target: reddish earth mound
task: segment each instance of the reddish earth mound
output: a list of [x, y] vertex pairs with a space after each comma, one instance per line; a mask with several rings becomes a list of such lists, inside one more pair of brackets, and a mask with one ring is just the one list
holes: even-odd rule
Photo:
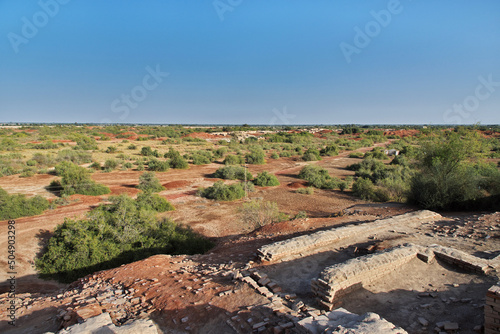
[[305, 188], [306, 186], [306, 182], [304, 181], [300, 182], [298, 181], [296, 182], [292, 182], [287, 184], [288, 187], [295, 189], [301, 188]]
[[163, 184], [163, 186], [167, 189], [181, 188], [184, 187], [189, 186], [192, 182], [184, 180], [180, 180], [178, 181], [174, 181]]

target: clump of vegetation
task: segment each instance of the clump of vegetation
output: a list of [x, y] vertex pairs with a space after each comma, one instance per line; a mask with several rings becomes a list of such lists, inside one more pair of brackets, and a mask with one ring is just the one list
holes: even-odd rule
[[0, 188], [0, 220], [15, 219], [20, 217], [38, 215], [44, 211], [49, 208], [49, 201], [41, 196], [36, 196], [28, 198], [24, 195], [19, 194], [13, 195], [9, 195], [4, 189]]
[[170, 219], [158, 220], [155, 216], [155, 208], [149, 205], [150, 199], [158, 195], [144, 193], [136, 200], [124, 195], [110, 197], [111, 204], [99, 206], [88, 213], [87, 218], [83, 220], [66, 219], [64, 223], [56, 228], [48, 243], [44, 253], [36, 262], [37, 269], [42, 273], [42, 277], [55, 278], [64, 282], [69, 282], [96, 271], [112, 268], [157, 254], [192, 254], [203, 253], [213, 246], [212, 242], [197, 234], [188, 228], [178, 226]]
[[61, 177], [61, 181], [54, 181], [50, 184], [49, 189], [56, 192], [60, 192], [60, 195], [69, 195], [78, 194], [96, 196], [110, 193], [110, 189], [104, 185], [98, 184], [90, 178], [90, 175], [88, 170], [84, 168], [67, 161], [63, 161], [55, 167], [56, 174]]
[[383, 152], [382, 148], [378, 147], [377, 147], [373, 149], [372, 150], [372, 151], [365, 153], [364, 158], [372, 158], [374, 159], [385, 160], [390, 158]]
[[62, 150], [57, 153], [57, 160], [60, 161], [70, 161], [76, 164], [79, 164], [88, 163], [92, 161], [92, 155], [89, 153], [82, 151], [78, 151], [67, 149], [63, 150]]
[[154, 172], [144, 172], [139, 178], [139, 185], [136, 187], [144, 192], [159, 192], [165, 189], [161, 184], [157, 177], [156, 177]]
[[212, 162], [213, 161], [213, 157], [211, 152], [210, 151], [198, 150], [193, 153], [191, 157], [193, 164], [198, 165], [208, 164]]
[[245, 162], [245, 160], [242, 156], [236, 155], [227, 155], [224, 160], [223, 163], [226, 165], [234, 165], [241, 164]]
[[364, 154], [360, 152], [353, 152], [351, 153], [350, 153], [348, 157], [351, 158], [363, 158]]
[[280, 185], [280, 183], [276, 176], [267, 172], [268, 171], [262, 171], [264, 172], [258, 174], [254, 181], [253, 181], [255, 185], [265, 187], [272, 186], [276, 186]]
[[245, 224], [257, 228], [273, 223], [282, 221], [287, 218], [279, 211], [278, 204], [275, 202], [256, 200], [254, 199], [246, 203], [243, 203], [239, 211], [241, 218]]
[[222, 181], [216, 181], [213, 186], [206, 188], [201, 188], [198, 192], [199, 196], [211, 199], [223, 201], [230, 201], [242, 198], [245, 196], [245, 190], [241, 184], [237, 184], [227, 185]]
[[249, 172], [244, 167], [238, 166], [227, 166], [220, 168], [214, 173], [214, 177], [224, 179], [233, 180], [237, 179], [241, 180], [245, 180], [245, 179], [249, 180], [253, 179], [253, 175]]
[[296, 191], [296, 193], [303, 194], [311, 195], [314, 194], [314, 187], [307, 187], [303, 188], [298, 188]]
[[144, 146], [146, 147], [142, 147], [141, 151], [141, 155], [143, 156], [147, 156], [160, 157], [160, 155], [158, 151], [156, 150], [152, 150], [152, 148], [148, 146]]
[[262, 148], [258, 146], [255, 146], [250, 148], [250, 152], [249, 153], [245, 155], [245, 159], [248, 164], [265, 164], [265, 153]]
[[339, 154], [339, 149], [337, 145], [331, 144], [333, 145], [329, 145], [324, 148], [320, 150], [320, 155], [325, 156], [335, 156]]
[[167, 153], [165, 153], [164, 157], [170, 159], [169, 162], [170, 167], [176, 169], [187, 169], [188, 167], [188, 162], [181, 156], [179, 152], [171, 148]]
[[317, 188], [324, 189], [334, 189], [338, 187], [339, 179], [331, 177], [326, 170], [318, 166], [314, 165], [306, 165], [300, 172], [298, 176], [302, 179], [306, 180], [311, 185]]
[[310, 148], [304, 152], [302, 159], [305, 161], [314, 161], [321, 160], [320, 152], [316, 149], [314, 148]]
[[147, 162], [149, 172], [150, 171], [164, 172], [167, 171], [170, 167], [170, 165], [168, 161], [163, 161], [156, 159], [152, 159]]

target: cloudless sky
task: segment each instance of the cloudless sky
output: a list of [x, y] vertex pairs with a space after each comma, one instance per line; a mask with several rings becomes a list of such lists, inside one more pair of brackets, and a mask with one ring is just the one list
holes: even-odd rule
[[[0, 122], [76, 122], [222, 124], [371, 124], [443, 124], [500, 123], [500, 1], [494, 0], [389, 0], [308, 0], [49, 0], [34, 1], [0, 0]], [[379, 13], [385, 21], [378, 24], [372, 13]], [[347, 45], [353, 51], [347, 57], [341, 49]], [[156, 79], [148, 73], [158, 70], [163, 73]]]

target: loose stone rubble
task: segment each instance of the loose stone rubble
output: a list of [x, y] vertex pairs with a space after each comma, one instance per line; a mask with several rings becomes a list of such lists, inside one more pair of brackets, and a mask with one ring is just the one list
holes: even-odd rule
[[320, 316], [313, 316], [305, 318], [299, 321], [297, 325], [297, 333], [302, 334], [336, 333], [343, 334], [407, 334], [407, 332], [384, 319], [374, 313], [367, 313], [363, 315], [358, 315], [350, 312], [342, 308], [332, 311]]
[[[99, 315], [88, 319], [84, 322], [80, 324], [76, 324], [58, 332], [58, 334], [82, 334], [95, 333], [118, 334], [134, 334], [138, 333], [145, 334], [157, 334], [158, 331], [153, 321], [144, 319], [132, 321], [118, 327], [113, 323], [109, 314], [110, 313], [103, 313]], [[49, 332], [45, 334], [54, 334]]]
[[369, 234], [382, 229], [398, 228], [400, 226], [410, 226], [423, 223], [421, 221], [431, 221], [443, 218], [437, 213], [426, 210], [422, 210], [401, 215], [368, 223], [331, 229], [297, 237], [262, 246], [258, 251], [258, 255], [261, 261], [274, 261], [285, 258], [290, 259], [296, 258], [300, 254], [306, 253], [313, 249], [317, 250], [321, 248], [335, 243], [341, 240], [349, 238], [361, 233]]

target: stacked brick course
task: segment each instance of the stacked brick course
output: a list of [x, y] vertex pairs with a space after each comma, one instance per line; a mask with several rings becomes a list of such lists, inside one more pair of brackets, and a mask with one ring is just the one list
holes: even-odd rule
[[484, 325], [485, 329], [484, 334], [500, 334], [500, 286], [494, 284], [488, 291], [486, 295], [486, 304], [484, 309], [485, 321]]
[[397, 228], [401, 226], [410, 226], [413, 224], [419, 224], [423, 221], [431, 221], [443, 218], [437, 213], [425, 210], [408, 213], [394, 217], [358, 225], [342, 227], [314, 233], [293, 238], [262, 246], [257, 252], [261, 261], [274, 261], [284, 258], [292, 258], [296, 257], [300, 254], [309, 252], [312, 250], [327, 246], [348, 238], [359, 235], [360, 233], [367, 234], [373, 233], [379, 230], [386, 229]]
[[313, 292], [317, 295], [319, 304], [331, 311], [334, 307], [339, 306], [344, 296], [367, 283], [377, 280], [395, 270], [415, 258], [419, 252], [418, 246], [408, 245], [394, 248], [381, 253], [364, 256], [352, 259], [345, 262], [328, 267], [321, 272], [319, 278], [311, 280], [311, 287]]

